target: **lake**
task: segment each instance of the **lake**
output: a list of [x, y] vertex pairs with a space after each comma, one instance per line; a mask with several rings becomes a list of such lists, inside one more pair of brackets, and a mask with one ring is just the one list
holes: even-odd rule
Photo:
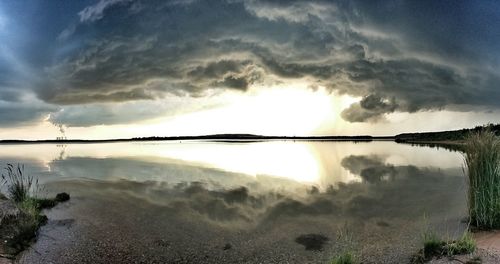
[[71, 200], [45, 212], [49, 218], [48, 224], [42, 227], [37, 242], [20, 257], [21, 262], [60, 263], [326, 263], [341, 251], [355, 251], [368, 263], [405, 263], [420, 246], [420, 236], [429, 227], [445, 236], [454, 237], [460, 235], [464, 228], [463, 220], [466, 215], [466, 185], [462, 166], [462, 153], [439, 148], [413, 146], [386, 141], [354, 143], [349, 142], [264, 141], [256, 142], [164, 141], [93, 144], [25, 144], [0, 146], [0, 163], [25, 163], [25, 173], [37, 176], [43, 186], [42, 194], [49, 196], [65, 191], [71, 194]]

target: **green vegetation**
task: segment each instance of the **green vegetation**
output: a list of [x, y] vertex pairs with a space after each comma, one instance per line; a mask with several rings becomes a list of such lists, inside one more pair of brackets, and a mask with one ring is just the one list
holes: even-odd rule
[[5, 167], [6, 175], [2, 174], [2, 180], [3, 184], [7, 184], [7, 193], [10, 199], [18, 203], [22, 202], [29, 198], [30, 192], [32, 189], [32, 187], [36, 187], [36, 191], [38, 191], [38, 180], [33, 185], [34, 177], [32, 176], [24, 176], [24, 165], [20, 166], [19, 164], [16, 168], [11, 164], [7, 164], [7, 167]]
[[332, 259], [331, 264], [351, 264], [362, 263], [359, 259], [359, 255], [354, 252], [358, 252], [356, 243], [352, 232], [346, 222], [344, 225], [340, 227], [337, 231], [337, 241], [341, 246], [339, 249], [340, 254], [336, 256]]
[[434, 257], [439, 257], [446, 256], [451, 257], [455, 255], [470, 254], [474, 252], [476, 248], [476, 244], [471, 235], [467, 230], [459, 239], [455, 240], [450, 240], [448, 241], [440, 238], [435, 232], [426, 230], [422, 237], [423, 243], [423, 247], [418, 253], [413, 256], [411, 263], [425, 263], [430, 260]]
[[[53, 207], [59, 202], [65, 201], [69, 199], [69, 195], [65, 193], [58, 194], [55, 199], [42, 199], [38, 198], [39, 187], [38, 180], [31, 176], [24, 175], [24, 166], [17, 165], [15, 168], [12, 164], [8, 164], [5, 168], [6, 175], [2, 174], [0, 188], [5, 186], [7, 196], [14, 205], [10, 205], [18, 210], [11, 211], [9, 215], [4, 215], [4, 212], [0, 212], [1, 216], [0, 237], [1, 241], [3, 241], [1, 251], [13, 256], [28, 246], [32, 239], [36, 237], [36, 233], [40, 226], [47, 222], [47, 217], [41, 213], [41, 209]], [[6, 197], [1, 194], [0, 198], [5, 202]]]
[[[468, 206], [470, 221], [471, 224], [480, 229], [496, 229], [500, 228], [500, 139], [498, 135], [500, 131], [500, 125], [491, 125], [483, 127], [478, 127], [471, 132], [470, 130], [453, 134], [459, 136], [465, 140], [464, 153], [465, 166], [469, 185], [468, 196]], [[412, 263], [424, 263], [435, 257], [446, 256], [450, 257], [455, 255], [468, 254], [473, 253], [476, 248], [476, 243], [468, 230], [459, 239], [451, 241], [443, 240], [434, 232], [427, 230], [423, 235], [423, 248], [412, 258]], [[476, 263], [481, 260], [474, 258], [467, 263]], [[467, 137], [462, 133], [468, 133]]]
[[492, 132], [487, 130], [476, 133], [472, 133], [466, 140], [465, 157], [465, 163], [467, 171], [469, 187], [468, 196], [468, 207], [471, 224], [475, 225], [477, 228], [484, 229], [500, 228], [500, 139]]
[[479, 133], [485, 131], [490, 131], [495, 134], [500, 135], [500, 124], [487, 124], [489, 125], [480, 126], [470, 129], [465, 129], [450, 131], [433, 132], [415, 133], [406, 133], [400, 134], [395, 136], [397, 142], [403, 142], [426, 141], [426, 142], [433, 141], [463, 141], [467, 139], [471, 133]]
[[465, 232], [460, 239], [447, 243], [445, 247], [446, 253], [449, 256], [457, 255], [462, 254], [468, 254], [473, 253], [476, 249], [476, 243], [472, 236], [470, 232]]
[[443, 247], [445, 246], [446, 242], [445, 242], [441, 239], [439, 237], [435, 232], [431, 231], [428, 231], [424, 233], [422, 237], [424, 246], [423, 247], [423, 255], [425, 259], [432, 257], [432, 256], [441, 255], [443, 254]]
[[5, 246], [7, 246], [6, 251], [11, 254], [15, 254], [28, 246], [30, 242], [36, 235], [37, 229], [47, 221], [47, 217], [41, 213], [41, 211], [36, 200], [31, 198], [28, 198], [23, 201], [16, 204], [20, 212], [18, 215], [9, 217], [2, 222], [2, 226], [0, 229], [0, 237], [6, 241]]
[[331, 264], [352, 264], [359, 263], [356, 258], [354, 254], [348, 251], [343, 253], [342, 254], [337, 256], [332, 260]]

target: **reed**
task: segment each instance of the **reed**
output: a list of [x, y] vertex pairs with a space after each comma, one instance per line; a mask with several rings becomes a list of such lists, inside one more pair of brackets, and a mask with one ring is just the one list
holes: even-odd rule
[[11, 164], [6, 164], [8, 165], [4, 168], [6, 174], [1, 174], [3, 184], [7, 185], [7, 193], [8, 197], [17, 203], [20, 203], [30, 198], [30, 194], [35, 194], [38, 190], [38, 180], [31, 176], [24, 174], [24, 165], [19, 165], [15, 166]]
[[487, 130], [471, 134], [467, 137], [466, 142], [464, 158], [469, 188], [468, 193], [468, 208], [471, 224], [481, 229], [487, 229], [500, 228], [500, 139], [492, 132]]

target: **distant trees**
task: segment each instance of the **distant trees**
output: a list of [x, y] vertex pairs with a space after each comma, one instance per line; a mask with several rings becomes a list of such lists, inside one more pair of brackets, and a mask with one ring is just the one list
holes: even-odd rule
[[477, 126], [471, 129], [465, 129], [450, 131], [435, 132], [413, 133], [405, 133], [396, 135], [396, 142], [419, 141], [462, 141], [466, 139], [470, 134], [485, 131], [490, 131], [496, 135], [496, 136], [500, 136], [500, 124], [488, 124], [481, 126]]

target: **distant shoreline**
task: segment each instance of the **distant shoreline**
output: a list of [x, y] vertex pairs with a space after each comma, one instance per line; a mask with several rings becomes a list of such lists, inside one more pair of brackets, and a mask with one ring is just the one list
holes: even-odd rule
[[338, 142], [342, 141], [359, 142], [382, 141], [393, 141], [397, 143], [414, 144], [426, 144], [456, 146], [463, 145], [464, 139], [471, 133], [475, 133], [484, 130], [489, 130], [494, 132], [500, 136], [500, 124], [488, 124], [490, 125], [479, 126], [469, 129], [464, 129], [448, 131], [413, 133], [404, 133], [393, 136], [372, 136], [368, 135], [352, 136], [269, 136], [249, 134], [219, 134], [195, 136], [181, 136], [159, 137], [144, 137], [121, 139], [106, 139], [90, 140], [80, 139], [26, 140], [0, 140], [0, 144], [83, 144], [102, 143], [125, 142], [171, 141], [188, 141], [203, 140], [227, 142], [247, 142], [269, 140], [294, 141], [334, 141]]
[[218, 134], [216, 135], [192, 136], [158, 137], [129, 138], [127, 139], [111, 139], [89, 140], [78, 139], [54, 140], [0, 140], [0, 144], [82, 144], [103, 143], [126, 142], [137, 142], [160, 141], [189, 141], [204, 140], [230, 142], [247, 142], [267, 140], [301, 141], [346, 141], [359, 142], [382, 141], [394, 141], [397, 139], [393, 136], [301, 136], [297, 137], [281, 136], [267, 136], [243, 134]]
[[465, 144], [465, 141], [463, 140], [441, 140], [437, 141], [427, 140], [414, 140], [398, 141], [397, 139], [395, 140], [397, 143], [412, 144], [431, 144], [444, 145], [448, 145], [461, 146]]

